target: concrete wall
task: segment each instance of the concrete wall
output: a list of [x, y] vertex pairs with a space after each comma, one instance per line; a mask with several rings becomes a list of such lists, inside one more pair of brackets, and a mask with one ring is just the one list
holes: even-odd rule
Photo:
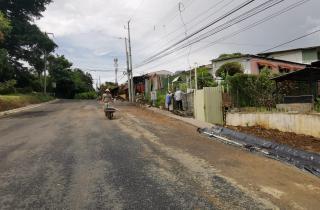
[[254, 126], [256, 125], [264, 127], [264, 128], [277, 129], [284, 132], [292, 132], [300, 134], [309, 135], [320, 138], [320, 114], [300, 114], [278, 113], [227, 113], [226, 123], [227, 125], [236, 126]]
[[318, 55], [319, 48], [313, 48], [311, 49], [307, 49], [302, 51], [303, 61], [303, 62], [307, 64], [311, 64], [311, 63], [319, 60]]
[[299, 63], [303, 63], [303, 58], [302, 51], [300, 50], [296, 50], [294, 51], [278, 52], [270, 54], [268, 57], [271, 58], [282, 60], [294, 62]]

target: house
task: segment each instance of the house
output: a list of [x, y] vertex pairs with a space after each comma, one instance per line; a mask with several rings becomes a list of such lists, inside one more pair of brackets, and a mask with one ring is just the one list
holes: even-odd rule
[[133, 77], [135, 94], [140, 93], [140, 94], [144, 94], [146, 97], [150, 96], [151, 91], [166, 91], [168, 87], [168, 77], [172, 75], [173, 75], [173, 73], [169, 71], [164, 70], [153, 72], [140, 76]]
[[261, 56], [269, 58], [278, 59], [293, 62], [306, 64], [310, 64], [312, 63], [320, 60], [320, 46], [313, 46], [315, 47], [300, 48], [292, 49], [277, 51], [268, 52], [259, 54], [259, 56]]
[[221, 58], [213, 59], [212, 62], [212, 72], [214, 77], [217, 70], [224, 64], [230, 62], [237, 62], [239, 63], [243, 66], [245, 75], [246, 74], [252, 74], [256, 75], [260, 73], [262, 69], [266, 67], [272, 70], [273, 73], [287, 73], [303, 69], [307, 66], [304, 64], [288, 61], [273, 58], [269, 58], [261, 56], [247, 54], [245, 55], [240, 55], [232, 57], [226, 58]]

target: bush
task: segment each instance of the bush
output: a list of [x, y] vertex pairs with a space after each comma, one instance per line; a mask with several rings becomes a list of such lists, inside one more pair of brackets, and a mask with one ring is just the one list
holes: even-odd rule
[[162, 106], [164, 107], [165, 105], [166, 94], [159, 94], [157, 97], [157, 101], [156, 105], [157, 107]]
[[1, 83], [0, 84], [0, 94], [10, 94], [15, 93], [16, 89], [15, 91], [16, 80], [11, 80]]
[[320, 98], [317, 98], [316, 100], [315, 107], [315, 111], [320, 112]]
[[86, 100], [97, 99], [98, 97], [97, 93], [93, 91], [91, 91], [89, 92], [79, 93], [75, 95], [74, 99]]
[[25, 87], [23, 88], [16, 88], [16, 92], [19, 93], [23, 94], [32, 93], [33, 91], [34, 90], [30, 87]]
[[228, 76], [226, 75], [232, 76], [238, 73], [243, 73], [244, 70], [242, 64], [238, 62], [228, 62], [219, 67], [219, 68], [216, 72], [216, 76], [224, 79]]
[[227, 77], [227, 81], [226, 81], [229, 86], [231, 95], [233, 99], [234, 103], [237, 107], [269, 107], [274, 106], [276, 102], [275, 91], [276, 93], [276, 86], [274, 81], [270, 80], [271, 75], [269, 71], [265, 70], [267, 71], [262, 71], [260, 75], [237, 74], [233, 76]]

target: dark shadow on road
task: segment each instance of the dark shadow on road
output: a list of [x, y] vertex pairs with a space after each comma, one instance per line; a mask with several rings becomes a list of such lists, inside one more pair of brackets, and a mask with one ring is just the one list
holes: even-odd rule
[[49, 115], [49, 114], [55, 112], [53, 111], [30, 111], [26, 112], [23, 112], [11, 115], [12, 116], [8, 116], [8, 118], [28, 118], [43, 117]]

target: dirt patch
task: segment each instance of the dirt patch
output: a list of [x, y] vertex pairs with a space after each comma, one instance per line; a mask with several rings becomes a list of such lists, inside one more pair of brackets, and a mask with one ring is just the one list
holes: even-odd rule
[[252, 135], [269, 140], [273, 142], [274, 142], [287, 145], [292, 147], [298, 149], [310, 152], [319, 153], [320, 153], [320, 139], [315, 137], [297, 134], [289, 132], [282, 132], [278, 130], [274, 129], [267, 129], [257, 126], [243, 127], [227, 126], [228, 128], [241, 132], [251, 135]]

